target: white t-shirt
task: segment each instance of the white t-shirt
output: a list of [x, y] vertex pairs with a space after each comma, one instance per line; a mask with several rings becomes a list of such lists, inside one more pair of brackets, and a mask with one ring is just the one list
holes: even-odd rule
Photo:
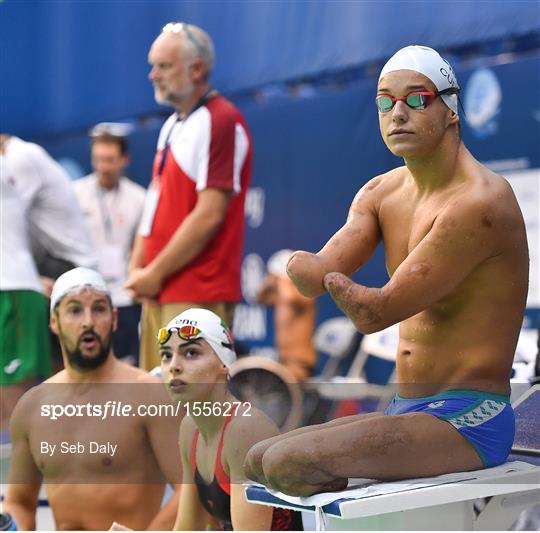
[[13, 180], [26, 207], [28, 228], [31, 243], [35, 242], [56, 258], [71, 262], [77, 266], [95, 268], [98, 264], [91, 245], [89, 233], [72, 187], [70, 178], [60, 165], [42, 148], [36, 144], [24, 141], [16, 137], [11, 137], [6, 144], [2, 171]]
[[106, 281], [111, 291], [113, 304], [117, 306], [131, 305], [133, 301], [123, 286], [127, 279], [129, 259], [134, 238], [141, 218], [146, 192], [144, 188], [125, 177], [121, 178], [117, 188], [113, 190], [107, 190], [99, 186], [96, 174], [91, 174], [74, 182], [73, 186], [83, 212], [99, 262], [98, 269]]
[[4, 291], [13, 290], [33, 290], [38, 292], [42, 291], [38, 273], [30, 249], [27, 232], [25, 206], [12, 178], [4, 170], [4, 156], [0, 154], [0, 290]]

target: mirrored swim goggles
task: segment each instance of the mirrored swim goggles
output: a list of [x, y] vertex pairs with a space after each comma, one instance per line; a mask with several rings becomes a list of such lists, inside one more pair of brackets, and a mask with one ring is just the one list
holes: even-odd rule
[[453, 87], [444, 90], [435, 92], [431, 91], [413, 91], [402, 97], [397, 98], [385, 93], [381, 93], [376, 96], [375, 101], [379, 112], [384, 113], [389, 112], [395, 106], [396, 102], [401, 101], [405, 102], [411, 109], [418, 110], [424, 110], [438, 97], [442, 95], [457, 94], [459, 93], [459, 89]]
[[205, 339], [210, 340], [230, 350], [234, 350], [233, 344], [222, 341], [209, 336], [209, 335], [203, 333], [200, 329], [195, 326], [189, 325], [183, 325], [185, 326], [178, 327], [174, 326], [169, 328], [165, 327], [159, 329], [157, 336], [157, 339], [160, 345], [166, 343], [171, 337], [173, 332], [176, 331], [180, 339], [186, 341], [191, 341], [199, 339]]

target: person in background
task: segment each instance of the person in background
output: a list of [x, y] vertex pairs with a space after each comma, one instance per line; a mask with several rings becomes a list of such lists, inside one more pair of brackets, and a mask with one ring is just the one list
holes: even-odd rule
[[153, 84], [156, 102], [174, 107], [175, 111], [164, 124], [159, 136], [151, 184], [148, 191], [143, 216], [131, 260], [130, 275], [126, 285], [139, 298], [144, 298], [141, 325], [141, 367], [149, 370], [158, 365], [160, 360], [154, 336], [159, 328], [184, 310], [193, 307], [203, 307], [214, 311], [231, 325], [235, 305], [240, 299], [240, 274], [244, 235], [244, 203], [251, 176], [252, 150], [249, 130], [239, 110], [210, 86], [209, 78], [214, 62], [213, 44], [207, 33], [195, 26], [183, 23], [168, 23], [152, 44], [148, 58], [151, 68], [149, 77]]
[[115, 333], [114, 346], [115, 354], [120, 358], [130, 357], [138, 365], [139, 342], [138, 327], [140, 317], [140, 304], [135, 302], [124, 286], [128, 275], [128, 265], [135, 236], [142, 213], [145, 195], [144, 188], [127, 178], [124, 174], [125, 169], [129, 162], [128, 146], [126, 137], [112, 133], [110, 128], [98, 124], [91, 132], [91, 159], [94, 172], [74, 182], [74, 189], [85, 217], [95, 251], [98, 258], [98, 269], [106, 281], [111, 291], [113, 304], [118, 310], [118, 327]]
[[316, 304], [314, 299], [305, 297], [300, 293], [286, 273], [286, 265], [292, 254], [292, 250], [283, 249], [272, 255], [267, 264], [268, 274], [257, 296], [259, 303], [274, 307], [274, 319], [275, 345], [278, 352], [280, 362], [300, 381], [304, 380], [309, 377], [316, 362], [316, 353], [313, 340], [316, 316]]
[[[42, 284], [44, 295], [49, 298], [55, 280], [63, 273], [77, 266], [93, 268], [98, 264], [93, 250], [88, 229], [71, 185], [71, 180], [66, 172], [41, 146], [7, 134], [2, 134], [3, 146], [2, 171], [16, 188], [22, 200], [31, 250]], [[60, 366], [62, 360], [60, 347], [57, 338], [53, 335], [48, 335], [54, 366]]]
[[47, 327], [47, 307], [42, 284], [32, 255], [28, 238], [27, 217], [27, 209], [10, 172], [4, 170], [4, 148], [8, 139], [5, 135], [0, 137], [0, 194], [2, 205], [0, 211], [0, 385], [0, 429], [4, 429], [17, 401], [28, 388], [35, 384], [37, 380], [47, 378], [52, 372]]
[[4, 150], [2, 171], [8, 175], [19, 192], [26, 208], [28, 228], [32, 250], [40, 275], [51, 278], [47, 284], [49, 295], [54, 281], [58, 276], [76, 266], [94, 268], [97, 263], [88, 230], [71, 185], [71, 180], [60, 164], [55, 161], [42, 147], [34, 143], [28, 142], [14, 136], [4, 135]]

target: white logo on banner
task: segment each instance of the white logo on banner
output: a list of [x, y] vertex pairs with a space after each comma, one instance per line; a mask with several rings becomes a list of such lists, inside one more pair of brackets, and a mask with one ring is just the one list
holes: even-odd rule
[[464, 105], [466, 120], [477, 137], [484, 138], [497, 133], [498, 129], [496, 118], [500, 112], [500, 108], [502, 101], [502, 92], [500, 84], [494, 72], [487, 68], [482, 68], [474, 72], [468, 80], [465, 92]]
[[252, 253], [245, 256], [242, 263], [241, 272], [241, 286], [242, 294], [247, 304], [238, 304], [235, 310], [233, 333], [238, 340], [263, 340], [266, 336], [266, 316], [267, 312], [265, 307], [256, 304], [256, 297], [266, 275], [266, 270], [264, 262], [261, 257], [257, 254]]
[[264, 306], [254, 305], [238, 304], [235, 309], [233, 333], [236, 340], [262, 340], [266, 338], [267, 331], [266, 329], [267, 311]]
[[256, 187], [248, 190], [245, 203], [245, 214], [249, 228], [256, 228], [260, 226], [264, 220], [265, 208], [265, 192], [261, 187]]
[[241, 270], [241, 288], [244, 299], [249, 303], [256, 303], [256, 295], [263, 282], [266, 275], [266, 271], [264, 262], [258, 254], [247, 254], [243, 260]]

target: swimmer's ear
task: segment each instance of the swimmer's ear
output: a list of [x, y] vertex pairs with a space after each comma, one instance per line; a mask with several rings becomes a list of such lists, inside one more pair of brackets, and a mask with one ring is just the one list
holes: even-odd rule
[[57, 314], [55, 310], [50, 316], [50, 323], [49, 325], [51, 330], [54, 334], [58, 336], [59, 335], [58, 320]]
[[459, 122], [459, 117], [457, 113], [453, 111], [449, 110], [449, 115], [447, 115], [448, 119], [447, 120], [447, 124], [448, 126], [456, 124], [460, 123]]
[[227, 378], [229, 375], [229, 370], [227, 366], [223, 364], [222, 365], [220, 370], [220, 374], [225, 376]]

